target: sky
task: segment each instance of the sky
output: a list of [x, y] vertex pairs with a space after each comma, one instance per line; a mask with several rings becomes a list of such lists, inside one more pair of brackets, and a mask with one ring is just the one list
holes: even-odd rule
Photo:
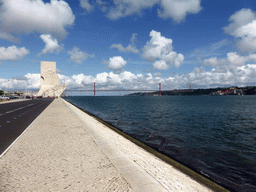
[[0, 0], [0, 89], [6, 90], [25, 89], [40, 89], [40, 61], [55, 61], [61, 82], [66, 84], [67, 89], [92, 89], [95, 81], [97, 89], [150, 89], [157, 90], [160, 82], [163, 90], [188, 89], [190, 85], [194, 88], [205, 88], [239, 86], [256, 86], [256, 0], [217, 0], [213, 1], [205, 0], [67, 0]]

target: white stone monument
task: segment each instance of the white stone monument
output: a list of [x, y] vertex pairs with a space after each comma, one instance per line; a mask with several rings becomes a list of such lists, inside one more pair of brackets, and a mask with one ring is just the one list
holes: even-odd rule
[[56, 62], [41, 61], [41, 68], [40, 85], [40, 89], [38, 93], [37, 92], [37, 96], [48, 97], [59, 97], [63, 92], [66, 88], [66, 87], [65, 83], [64, 85], [60, 84], [60, 79], [58, 75], [56, 73]]

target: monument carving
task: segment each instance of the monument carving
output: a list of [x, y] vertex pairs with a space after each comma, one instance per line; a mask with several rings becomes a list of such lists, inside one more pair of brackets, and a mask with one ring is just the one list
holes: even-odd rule
[[57, 73], [56, 72], [56, 62], [53, 62], [41, 61], [41, 68], [40, 85], [40, 89], [38, 93], [37, 92], [37, 96], [48, 97], [53, 97], [60, 96], [66, 88], [66, 87], [65, 83], [64, 85], [60, 84], [60, 79]]

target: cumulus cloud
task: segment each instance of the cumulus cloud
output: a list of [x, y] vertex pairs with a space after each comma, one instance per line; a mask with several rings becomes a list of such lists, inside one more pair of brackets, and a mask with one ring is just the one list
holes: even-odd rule
[[[170, 18], [174, 20], [176, 22], [180, 22], [185, 19], [185, 17], [189, 14], [194, 14], [198, 13], [202, 9], [200, 5], [201, 1], [202, 0], [145, 0], [114, 0], [112, 4], [107, 3], [100, 0], [96, 0], [97, 4], [102, 7], [100, 8], [105, 12], [107, 12], [107, 17], [114, 20], [124, 17], [134, 15], [142, 15], [142, 10], [151, 8], [155, 6], [160, 6], [160, 9], [158, 11], [158, 16], [165, 19]], [[91, 9], [89, 8], [93, 5], [90, 5], [88, 0], [84, 0], [85, 4], [84, 9]]]
[[19, 48], [17, 48], [17, 47], [13, 45], [14, 46], [10, 46], [6, 48], [4, 47], [0, 47], [0, 61], [4, 61], [7, 60], [12, 61], [17, 60], [22, 58], [30, 53], [29, 50], [28, 51], [25, 47]]
[[159, 17], [166, 19], [167, 18], [171, 18], [176, 22], [180, 22], [185, 19], [185, 17], [189, 14], [195, 14], [201, 11], [202, 7], [200, 5], [200, 0], [162, 0], [160, 4], [161, 4], [161, 8], [158, 12]]
[[120, 56], [116, 56], [108, 59], [110, 60], [108, 61], [107, 62], [107, 66], [110, 70], [111, 69], [116, 73], [121, 73], [123, 71], [124, 67], [127, 63], [127, 61], [126, 61]]
[[252, 9], [246, 9], [244, 8], [234, 14], [229, 18], [230, 24], [227, 26], [223, 28], [226, 33], [231, 35], [239, 39], [237, 45], [240, 50], [247, 53], [251, 53], [256, 51], [256, 13], [251, 10]]
[[139, 53], [139, 50], [137, 49], [135, 44], [137, 33], [134, 33], [131, 38], [130, 40], [130, 44], [125, 48], [126, 47], [122, 47], [124, 46], [120, 44], [115, 44], [111, 45], [110, 49], [111, 48], [116, 48], [121, 52], [128, 52]]
[[8, 79], [0, 78], [0, 85], [1, 89], [5, 90], [14, 89], [24, 89], [22, 90], [31, 89], [39, 89], [40, 87], [40, 74], [33, 74], [29, 73], [22, 77], [15, 77], [11, 79]]
[[255, 62], [256, 60], [256, 54], [251, 54], [244, 56], [239, 55], [237, 52], [229, 52], [231, 53], [227, 53], [227, 57], [223, 59], [218, 59], [217, 57], [213, 57], [206, 59], [203, 61], [203, 65], [214, 67], [225, 69], [233, 69], [239, 66], [243, 66], [244, 65], [248, 62]]
[[121, 52], [128, 52], [139, 53], [139, 50], [134, 47], [130, 45], [129, 44], [126, 48], [124, 47], [120, 44], [114, 44], [109, 48], [116, 48]]
[[[246, 9], [244, 8], [239, 11], [238, 11], [229, 18], [229, 22], [232, 22], [229, 25], [223, 28], [226, 33], [236, 36], [237, 32], [237, 29], [240, 29], [241, 26], [244, 26], [250, 23], [254, 20], [255, 20], [256, 16], [255, 12], [254, 12], [250, 9]], [[237, 37], [239, 37], [238, 35]]]
[[147, 60], [153, 62], [153, 66], [155, 69], [162, 70], [166, 70], [174, 66], [177, 68], [181, 65], [182, 65], [184, 60], [184, 56], [173, 51], [172, 43], [172, 39], [169, 39], [162, 36], [160, 32], [157, 32], [153, 30], [150, 33], [151, 41], [147, 42], [143, 49], [142, 57]]
[[51, 34], [52, 35], [59, 40], [65, 38], [67, 34], [66, 28], [70, 26], [74, 23], [75, 17], [69, 5], [65, 1], [61, 0], [51, 0], [50, 3], [45, 3], [41, 0], [1, 0], [0, 13], [0, 33], [6, 36], [0, 35], [0, 37], [8, 40], [12, 40], [13, 36], [11, 35], [22, 33], [29, 34], [34, 32]]
[[67, 53], [70, 55], [70, 59], [72, 62], [80, 64], [89, 57], [93, 57], [95, 55], [91, 55], [79, 50], [79, 48], [75, 47], [70, 51]]
[[216, 67], [223, 64], [226, 64], [226, 60], [224, 59], [219, 59], [216, 57], [213, 57], [206, 59], [203, 61], [203, 65], [214, 67]]
[[27, 78], [26, 83], [26, 87], [24, 88], [31, 89], [39, 89], [40, 87], [40, 74], [36, 73], [38, 74], [33, 74], [29, 73], [25, 75], [26, 80]]
[[158, 87], [159, 79], [155, 78], [150, 74], [150, 78], [148, 74], [146, 75], [138, 74], [134, 74], [128, 71], [124, 71], [120, 73], [109, 72], [109, 73], [105, 72], [97, 74], [95, 77], [91, 76], [87, 76], [83, 74], [74, 75], [70, 77], [62, 75], [60, 75], [60, 79], [64, 82], [65, 81], [68, 88], [69, 89], [80, 89], [84, 88], [85, 89], [92, 90], [93, 88], [93, 83], [96, 82], [96, 88], [99, 89], [103, 90], [114, 89], [148, 89], [150, 84], [151, 88], [153, 86]]
[[89, 0], [80, 0], [80, 6], [86, 10], [87, 12], [91, 12], [93, 9], [93, 4], [92, 6], [89, 2]]
[[57, 39], [55, 39], [49, 34], [44, 34], [40, 35], [40, 38], [44, 41], [45, 45], [44, 49], [37, 55], [39, 56], [43, 54], [53, 53], [56, 52], [54, 53], [59, 53], [63, 48], [63, 44], [62, 46], [58, 44], [58, 43]]
[[141, 10], [153, 7], [157, 2], [158, 4], [159, 0], [150, 0], [152, 1], [144, 0], [139, 0], [141, 1], [133, 0], [114, 0], [113, 3], [115, 5], [111, 7], [107, 15], [108, 18], [113, 19], [118, 19], [122, 17], [124, 17], [135, 14], [141, 14]]

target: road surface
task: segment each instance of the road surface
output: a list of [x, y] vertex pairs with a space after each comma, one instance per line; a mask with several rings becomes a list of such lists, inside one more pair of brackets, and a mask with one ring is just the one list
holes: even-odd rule
[[30, 100], [26, 101], [9, 103], [5, 103], [0, 105], [0, 156], [13, 142], [38, 116], [53, 100], [53, 98], [46, 98], [44, 99]]

